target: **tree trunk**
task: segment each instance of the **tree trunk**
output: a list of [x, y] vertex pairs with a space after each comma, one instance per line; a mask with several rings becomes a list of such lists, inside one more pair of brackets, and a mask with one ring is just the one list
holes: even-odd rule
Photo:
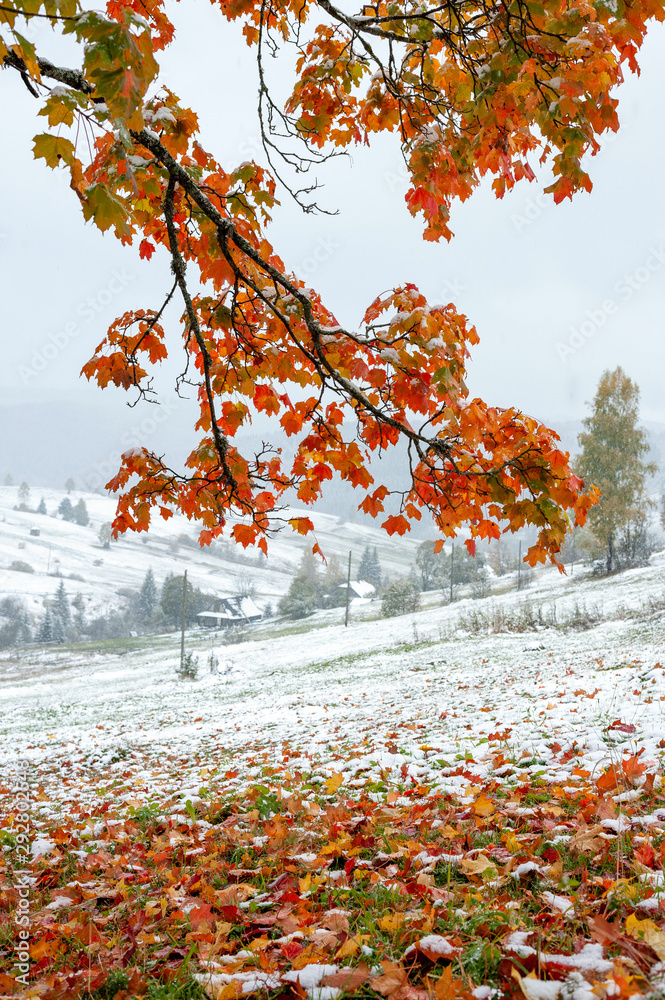
[[610, 533], [608, 537], [607, 544], [606, 571], [608, 575], [613, 571], [614, 557], [613, 534], [614, 533]]

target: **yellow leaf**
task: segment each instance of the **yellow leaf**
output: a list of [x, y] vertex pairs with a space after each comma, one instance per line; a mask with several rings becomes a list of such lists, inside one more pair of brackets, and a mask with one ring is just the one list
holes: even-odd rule
[[349, 937], [338, 950], [335, 956], [338, 960], [352, 955], [358, 951], [360, 946], [354, 938]]
[[64, 124], [68, 126], [72, 124], [74, 119], [74, 112], [72, 107], [65, 101], [57, 97], [50, 97], [46, 102], [43, 108], [39, 111], [39, 115], [43, 115], [48, 117], [48, 122], [50, 126]]
[[215, 981], [214, 974], [211, 975], [207, 982], [205, 976], [200, 976], [199, 980], [207, 997], [211, 1000], [232, 1000], [242, 994], [242, 982], [239, 980], [222, 983]]
[[343, 783], [344, 779], [343, 774], [339, 773], [333, 773], [330, 778], [326, 782], [326, 786], [330, 795], [334, 794], [340, 787]]
[[65, 138], [45, 133], [34, 137], [34, 145], [33, 150], [35, 158], [44, 158], [49, 167], [54, 168], [60, 165], [61, 161], [71, 165], [74, 155], [74, 147], [71, 141]]
[[517, 853], [520, 849], [520, 844], [513, 833], [509, 831], [507, 831], [501, 835], [501, 840], [504, 844], [507, 850], [513, 853]]
[[474, 858], [467, 858], [461, 861], [460, 865], [468, 875], [488, 878], [495, 877], [498, 873], [495, 864], [488, 858], [485, 855], [481, 854]]
[[261, 951], [266, 949], [273, 942], [266, 935], [262, 935], [262, 936], [253, 940], [249, 945], [250, 950], [255, 951]]
[[460, 832], [448, 824], [447, 824], [439, 831], [442, 836], [447, 839], [453, 839], [462, 835]]
[[625, 927], [626, 931], [631, 937], [642, 940], [650, 947], [651, 947], [661, 961], [665, 961], [665, 933], [650, 919], [639, 920], [633, 913], [627, 917]]
[[29, 945], [29, 955], [33, 961], [39, 961], [44, 958], [51, 958], [57, 955], [62, 949], [61, 942], [56, 939], [49, 939], [43, 938]]
[[377, 921], [378, 927], [382, 930], [389, 932], [395, 932], [402, 926], [406, 919], [404, 914], [400, 913], [394, 913], [383, 916]]
[[487, 817], [495, 812], [495, 807], [493, 802], [483, 793], [481, 794], [475, 802], [473, 808], [475, 814], [482, 817]]

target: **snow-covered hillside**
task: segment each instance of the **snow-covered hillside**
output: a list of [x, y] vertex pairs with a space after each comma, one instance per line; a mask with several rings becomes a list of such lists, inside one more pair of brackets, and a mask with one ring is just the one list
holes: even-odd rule
[[[86, 614], [95, 615], [119, 604], [119, 588], [139, 588], [148, 568], [152, 567], [158, 586], [169, 574], [180, 575], [185, 568], [194, 586], [220, 597], [239, 593], [242, 584], [253, 583], [259, 604], [272, 603], [286, 591], [304, 549], [314, 543], [296, 535], [287, 527], [270, 542], [268, 560], [257, 557], [257, 551], [222, 541], [203, 549], [198, 546], [196, 525], [177, 515], [166, 522], [157, 515], [148, 534], [127, 534], [104, 550], [98, 539], [99, 526], [112, 520], [115, 510], [114, 498], [74, 490], [70, 496], [72, 504], [84, 499], [90, 518], [90, 525], [82, 527], [53, 516], [67, 492], [47, 489], [32, 490], [29, 505], [35, 509], [43, 497], [48, 515], [17, 511], [17, 487], [0, 487], [0, 598], [11, 594], [23, 598], [35, 616], [42, 614], [44, 597], [52, 597], [62, 577], [70, 596], [80, 592], [86, 601]], [[336, 554], [345, 565], [351, 549], [357, 567], [365, 545], [376, 546], [385, 573], [392, 575], [408, 574], [419, 542], [408, 538], [389, 538], [381, 529], [348, 522], [329, 514], [301, 511], [314, 521], [317, 539], [327, 557]], [[9, 570], [12, 563], [24, 563], [35, 572]], [[40, 531], [38, 536], [31, 535], [31, 529]]]
[[[79, 788], [77, 795], [94, 797], [97, 780], [107, 787], [110, 775], [132, 763], [136, 783], [118, 795], [140, 802], [166, 791], [194, 796], [199, 786], [202, 761], [217, 769], [241, 764], [261, 750], [265, 759], [279, 759], [283, 740], [300, 745], [305, 766], [324, 775], [340, 770], [340, 747], [360, 744], [371, 733], [367, 754], [344, 765], [345, 780], [352, 786], [356, 775], [406, 770], [434, 787], [449, 787], [461, 794], [471, 772], [483, 781], [488, 773], [487, 741], [501, 735], [518, 765], [493, 776], [500, 781], [518, 781], [521, 766], [565, 783], [574, 765], [595, 771], [615, 755], [646, 747], [646, 759], [660, 759], [665, 726], [665, 554], [652, 557], [652, 566], [603, 581], [569, 579], [547, 571], [528, 592], [445, 605], [440, 594], [427, 595], [431, 603], [418, 613], [386, 620], [354, 620], [345, 628], [339, 611], [321, 612], [302, 623], [273, 622], [250, 631], [242, 644], [224, 645], [222, 636], [189, 634], [187, 648], [198, 655], [203, 669], [197, 682], [178, 682], [174, 673], [179, 653], [177, 636], [146, 637], [108, 645], [106, 653], [58, 648], [25, 651], [0, 657], [0, 765], [10, 767], [19, 754], [32, 761], [55, 809], [63, 802], [62, 775]], [[500, 609], [505, 623], [516, 623], [527, 602], [547, 619], [569, 624], [564, 628], [539, 627], [525, 632], [473, 635], [471, 610], [482, 624]], [[158, 763], [177, 747], [177, 774]], [[210, 675], [206, 665], [211, 652], [221, 661], [221, 673]], [[586, 617], [599, 622], [587, 630], [570, 627]], [[458, 760], [466, 761], [465, 778], [454, 776]], [[628, 729], [607, 729], [618, 718]], [[240, 783], [250, 779], [242, 765]]]

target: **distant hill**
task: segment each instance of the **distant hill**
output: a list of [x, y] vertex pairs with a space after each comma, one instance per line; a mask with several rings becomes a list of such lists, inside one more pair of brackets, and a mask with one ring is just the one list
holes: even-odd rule
[[[91, 492], [102, 491], [103, 486], [118, 468], [120, 454], [129, 447], [144, 444], [159, 454], [166, 453], [177, 463], [185, 457], [193, 445], [193, 401], [176, 399], [159, 406], [144, 404], [132, 409], [107, 403], [49, 402], [0, 406], [0, 484], [9, 474], [16, 485], [24, 480], [32, 487], [62, 488], [69, 477], [73, 478], [78, 487]], [[370, 526], [377, 523], [357, 510], [360, 496], [350, 485], [336, 478], [326, 484], [323, 496], [312, 509]], [[374, 462], [372, 470], [377, 482], [399, 490], [407, 485], [405, 448], [392, 449]], [[651, 489], [659, 494], [665, 486], [665, 424], [645, 423], [651, 438], [653, 459], [660, 467]], [[268, 439], [281, 446], [287, 454], [291, 443], [285, 436], [275, 436], [275, 426], [263, 418], [255, 422], [243, 438], [245, 448], [260, 448], [262, 441]], [[563, 448], [574, 455], [578, 452], [577, 437], [582, 428], [581, 420], [565, 420], [550, 423], [561, 437]], [[432, 537], [433, 529], [427, 518], [414, 526], [413, 538]], [[397, 505], [396, 498], [388, 509], [391, 514]], [[290, 502], [297, 503], [296, 497], [289, 497]]]
[[[84, 499], [91, 521], [86, 528], [63, 520], [55, 514], [67, 491], [32, 487], [28, 511], [17, 510], [17, 487], [0, 487], [0, 601], [8, 595], [22, 598], [37, 618], [43, 613], [44, 598], [53, 596], [62, 578], [70, 598], [80, 592], [85, 600], [88, 615], [101, 614], [122, 604], [127, 597], [122, 591], [139, 589], [148, 568], [152, 568], [159, 589], [168, 575], [181, 575], [186, 568], [191, 582], [202, 591], [216, 597], [232, 596], [253, 589], [259, 606], [273, 605], [286, 592], [305, 547], [313, 545], [314, 538], [304, 539], [286, 528], [270, 540], [268, 560], [259, 552], [222, 540], [202, 549], [198, 544], [196, 526], [181, 515], [165, 521], [157, 515], [148, 534], [127, 533], [105, 550], [98, 539], [99, 527], [113, 518], [115, 503], [112, 497], [75, 490], [69, 495], [72, 504]], [[414, 561], [418, 542], [411, 538], [390, 537], [378, 527], [351, 523], [342, 517], [307, 511], [315, 525], [317, 540], [328, 559], [335, 554], [344, 567], [350, 550], [353, 555], [353, 567], [357, 570], [365, 545], [376, 547], [383, 573], [389, 576], [408, 575]], [[35, 513], [42, 498], [48, 514]]]

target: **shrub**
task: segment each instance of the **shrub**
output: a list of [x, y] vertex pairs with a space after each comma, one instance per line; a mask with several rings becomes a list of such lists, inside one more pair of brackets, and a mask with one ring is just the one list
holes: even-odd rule
[[176, 674], [180, 680], [188, 680], [192, 681], [197, 679], [199, 666], [198, 659], [192, 652], [188, 652], [176, 668]]
[[382, 616], [387, 617], [405, 614], [417, 611], [420, 605], [420, 595], [413, 583], [409, 580], [400, 580], [387, 585], [382, 598]]
[[12, 571], [26, 573], [35, 573], [34, 569], [31, 565], [26, 562], [20, 560], [16, 560], [11, 563], [9, 569]]

